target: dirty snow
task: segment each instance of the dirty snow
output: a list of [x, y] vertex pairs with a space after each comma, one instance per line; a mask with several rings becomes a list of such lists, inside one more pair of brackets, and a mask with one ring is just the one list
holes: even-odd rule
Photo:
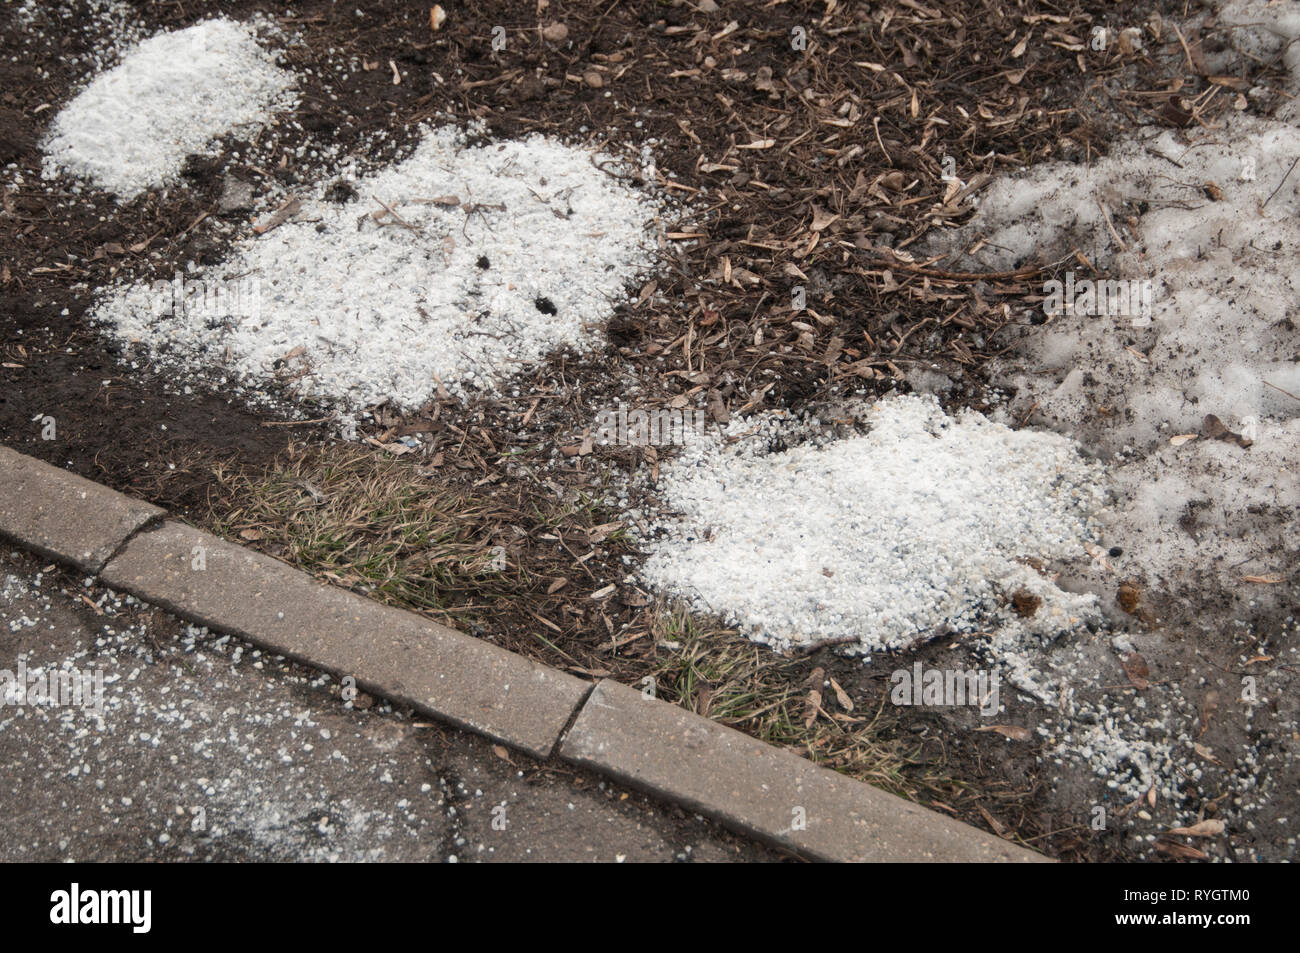
[[[991, 367], [996, 377], [1018, 391], [1007, 418], [1052, 426], [1110, 458], [1119, 504], [1103, 529], [1147, 582], [1170, 588], [1198, 586], [1210, 581], [1230, 591], [1241, 586], [1243, 575], [1285, 575], [1294, 564], [1293, 541], [1300, 519], [1300, 366], [1296, 359], [1296, 326], [1300, 296], [1300, 168], [1291, 168], [1300, 151], [1300, 129], [1291, 124], [1232, 113], [1223, 129], [1187, 133], [1147, 130], [1088, 167], [1054, 162], [992, 184], [959, 242], [988, 239], [974, 259], [989, 269], [1009, 267], [1040, 254], [1063, 257], [1078, 246], [1107, 280], [1151, 280], [1154, 292], [1149, 324], [1135, 314], [1060, 314], [1038, 328], [1025, 321], [1016, 352]], [[1254, 443], [1248, 447], [1206, 436], [1207, 414]], [[1093, 277], [1081, 264], [1074, 265], [1076, 279]], [[1275, 593], [1257, 587], [1252, 595], [1271, 600]], [[1103, 206], [1124, 245], [1111, 236]]]
[[170, 181], [178, 174], [187, 155], [204, 151], [217, 136], [266, 123], [274, 110], [287, 104], [292, 78], [259, 43], [251, 27], [216, 18], [183, 30], [152, 36], [124, 55], [120, 64], [99, 74], [55, 116], [45, 148], [44, 174], [51, 178], [62, 172], [85, 179], [125, 200]]
[[[1294, 657], [1292, 609], [1300, 512], [1300, 369], [1295, 356], [1300, 277], [1300, 131], [1294, 102], [1266, 118], [1231, 109], [1217, 129], [1144, 129], [1089, 164], [1051, 163], [996, 180], [980, 197], [978, 214], [963, 230], [931, 244], [935, 252], [980, 248], [947, 261], [996, 271], [1036, 260], [1064, 260], [1078, 248], [1097, 269], [1067, 261], [1077, 279], [1151, 281], [1152, 311], [1111, 314], [1081, 309], [1048, 316], [1042, 302], [1024, 313], [1016, 348], [991, 368], [994, 380], [1017, 390], [1004, 419], [1049, 426], [1103, 458], [1114, 505], [1098, 514], [1097, 525], [1110, 553], [1064, 568], [1059, 583], [1072, 591], [1102, 593], [1112, 630], [1110, 659], [1103, 646], [1062, 642], [1026, 658], [997, 644], [1021, 642], [1013, 631], [994, 634], [993, 655], [1026, 662], [1021, 681], [1048, 688], [1056, 700], [1038, 729], [1055, 764], [1083, 764], [1127, 805], [1146, 795], [1165, 806], [1218, 762], [1195, 738], [1205, 699], [1217, 692], [1225, 704], [1241, 704], [1259, 723], [1242, 749], [1228, 751], [1229, 812], [1249, 830], [1249, 815], [1273, 794], [1271, 771], [1290, 755], [1261, 741], [1268, 733], [1294, 738], [1294, 707], [1256, 717], [1235, 676], [1170, 647], [1171, 640], [1240, 631], [1249, 650], [1235, 661], [1237, 674], [1272, 653]], [[1238, 49], [1265, 58], [1283, 57], [1300, 92], [1300, 18], [1293, 4], [1220, 3], [1223, 22], [1253, 25], [1231, 34]], [[1111, 602], [1116, 586], [1125, 577], [1164, 597], [1186, 621], [1176, 631], [1138, 626]], [[1162, 668], [1163, 683], [1139, 694], [1123, 690], [1127, 677], [1104, 679], [1132, 651]], [[1286, 668], [1260, 669], [1261, 697], [1286, 697]], [[1208, 70], [1230, 75], [1237, 52], [1205, 54]], [[1274, 93], [1255, 87], [1236, 100], [1238, 107], [1274, 103]], [[1252, 633], [1243, 620], [1269, 614], [1282, 620]], [[1244, 439], [1215, 439], [1207, 414]]]
[[[1264, 62], [1280, 61], [1287, 69], [1290, 77], [1289, 85], [1292, 92], [1300, 91], [1300, 32], [1300, 6], [1287, 0], [1221, 0], [1215, 4], [1219, 23], [1231, 28], [1232, 46], [1220, 51], [1199, 51], [1208, 73], [1228, 74], [1243, 55]], [[1300, 100], [1293, 98], [1282, 103], [1276, 118], [1293, 122], [1300, 118]]]
[[[1076, 422], [1099, 413], [1107, 417], [1107, 446], [1142, 445], [1198, 429], [1205, 414], [1214, 413], [1235, 431], [1267, 417], [1288, 418], [1300, 411], [1300, 401], [1284, 392], [1300, 393], [1300, 367], [1294, 360], [1294, 323], [1300, 288], [1300, 169], [1269, 199], [1300, 152], [1300, 128], [1234, 114], [1225, 128], [1187, 141], [1173, 130], [1155, 131], [1115, 148], [1110, 156], [1086, 166], [1053, 162], [991, 184], [963, 238], [977, 232], [988, 244], [974, 257], [994, 269], [1040, 256], [1065, 257], [1077, 246], [1095, 263], [1103, 279], [1152, 281], [1154, 291], [1149, 327], [1139, 315], [1065, 314], [1028, 333], [1034, 339], [1022, 361], [1003, 364], [1006, 376], [1043, 418]], [[1119, 248], [1104, 221], [1107, 213], [1126, 244]], [[1081, 263], [1073, 264], [1076, 281], [1094, 277]], [[1223, 199], [1216, 201], [1205, 193], [1205, 183], [1217, 184]]]
[[237, 314], [194, 299], [172, 314], [171, 297], [143, 284], [110, 292], [94, 315], [124, 338], [150, 344], [157, 360], [233, 377], [256, 388], [277, 377], [294, 392], [353, 411], [388, 400], [408, 408], [430, 400], [440, 383], [452, 392], [491, 387], [558, 347], [592, 345], [625, 284], [651, 263], [656, 205], [650, 197], [619, 178], [612, 158], [542, 137], [469, 145], [466, 132], [450, 126], [428, 131], [410, 158], [352, 183], [356, 194], [341, 204], [326, 198], [326, 182], [290, 222], [238, 243], [224, 265], [184, 276], [186, 281], [231, 288]]

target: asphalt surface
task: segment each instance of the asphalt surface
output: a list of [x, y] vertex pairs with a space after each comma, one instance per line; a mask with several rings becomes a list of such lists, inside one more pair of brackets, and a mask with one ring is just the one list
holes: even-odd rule
[[[540, 761], [359, 694], [355, 699], [337, 680], [179, 619], [8, 547], [0, 547], [0, 692], [14, 685], [15, 697], [0, 698], [0, 861], [126, 861], [703, 862], [780, 860], [777, 854], [689, 813], [563, 765]], [[63, 670], [61, 698], [37, 698], [44, 676]], [[79, 681], [82, 696], [66, 693]]]

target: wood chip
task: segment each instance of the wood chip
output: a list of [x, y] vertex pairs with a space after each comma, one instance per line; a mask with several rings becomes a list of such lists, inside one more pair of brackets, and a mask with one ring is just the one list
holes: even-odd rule
[[991, 731], [1000, 734], [1009, 739], [1022, 742], [1031, 740], [1032, 736], [1032, 732], [1028, 729], [1022, 726], [1010, 725], [990, 725], [978, 727], [976, 731], [982, 732]]
[[1171, 836], [1210, 837], [1222, 834], [1226, 828], [1223, 821], [1219, 819], [1205, 819], [1189, 827], [1181, 827], [1172, 829], [1164, 833]]
[[807, 682], [809, 689], [805, 705], [804, 718], [804, 725], [805, 729], [811, 728], [821, 710], [822, 698], [822, 688], [825, 681], [825, 670], [821, 667], [816, 667], [808, 677]]

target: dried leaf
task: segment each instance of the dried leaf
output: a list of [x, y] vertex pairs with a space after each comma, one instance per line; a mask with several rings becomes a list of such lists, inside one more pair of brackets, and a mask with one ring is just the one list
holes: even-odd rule
[[830, 684], [836, 695], [837, 701], [841, 707], [847, 712], [851, 712], [855, 709], [850, 697], [835, 679], [831, 677]]
[[1202, 425], [1202, 434], [1209, 439], [1216, 439], [1235, 443], [1244, 448], [1250, 447], [1254, 442], [1240, 434], [1233, 432], [1214, 414], [1205, 415]]
[[818, 206], [814, 206], [813, 211], [813, 218], [811, 229], [815, 232], [820, 232], [840, 217], [838, 214], [832, 213]]
[[808, 679], [809, 690], [805, 705], [804, 718], [804, 729], [811, 728], [820, 710], [822, 702], [822, 687], [825, 680], [825, 672], [822, 667], [818, 667], [813, 670]]
[[1134, 687], [1141, 691], [1146, 690], [1149, 686], [1149, 668], [1142, 656], [1135, 651], [1125, 656], [1122, 663], [1126, 674]]
[[1221, 763], [1213, 755], [1211, 748], [1198, 742], [1194, 742], [1193, 747], [1197, 756], [1216, 764]]

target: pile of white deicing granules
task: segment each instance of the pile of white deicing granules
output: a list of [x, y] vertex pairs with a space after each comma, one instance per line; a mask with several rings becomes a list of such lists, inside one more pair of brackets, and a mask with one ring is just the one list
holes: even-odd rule
[[125, 55], [119, 65], [96, 76], [55, 118], [45, 148], [44, 174], [51, 177], [63, 172], [86, 179], [125, 200], [177, 176], [187, 155], [202, 151], [212, 140], [238, 128], [263, 124], [275, 109], [287, 104], [292, 75], [280, 68], [258, 42], [251, 27], [223, 19], [215, 19], [146, 40]]
[[319, 397], [351, 411], [389, 400], [400, 406], [418, 406], [435, 395], [439, 382], [452, 392], [495, 386], [558, 346], [592, 344], [627, 282], [650, 265], [655, 250], [652, 224], [660, 208], [649, 194], [597, 166], [610, 158], [539, 136], [470, 146], [464, 130], [446, 126], [428, 132], [410, 158], [355, 182], [355, 196], [341, 204], [326, 199], [324, 186], [292, 221], [239, 242], [225, 264], [183, 277], [205, 290], [173, 309], [175, 295], [144, 284], [113, 290], [94, 312], [122, 337], [154, 346], [156, 360], [232, 374], [238, 381], [256, 385], [277, 375], [302, 396]]
[[666, 470], [662, 483], [663, 511], [681, 514], [658, 522], [642, 574], [653, 586], [690, 598], [697, 607], [717, 612], [758, 640], [783, 646], [854, 635], [850, 648], [863, 653], [906, 646], [933, 635], [945, 625], [959, 632], [990, 623], [1006, 594], [1025, 588], [1044, 601], [1029, 624], [1063, 630], [1078, 625], [1092, 600], [1063, 593], [1023, 561], [1076, 556], [1091, 535], [1090, 518], [1103, 502], [1096, 466], [1084, 460], [1069, 440], [1049, 433], [1012, 430], [973, 413], [950, 419], [932, 398], [896, 397], [876, 403], [867, 415], [867, 434], [773, 451], [771, 442], [791, 429], [770, 417], [752, 434], [753, 422], [734, 422], [727, 432], [736, 442], [717, 437], [696, 442]]

